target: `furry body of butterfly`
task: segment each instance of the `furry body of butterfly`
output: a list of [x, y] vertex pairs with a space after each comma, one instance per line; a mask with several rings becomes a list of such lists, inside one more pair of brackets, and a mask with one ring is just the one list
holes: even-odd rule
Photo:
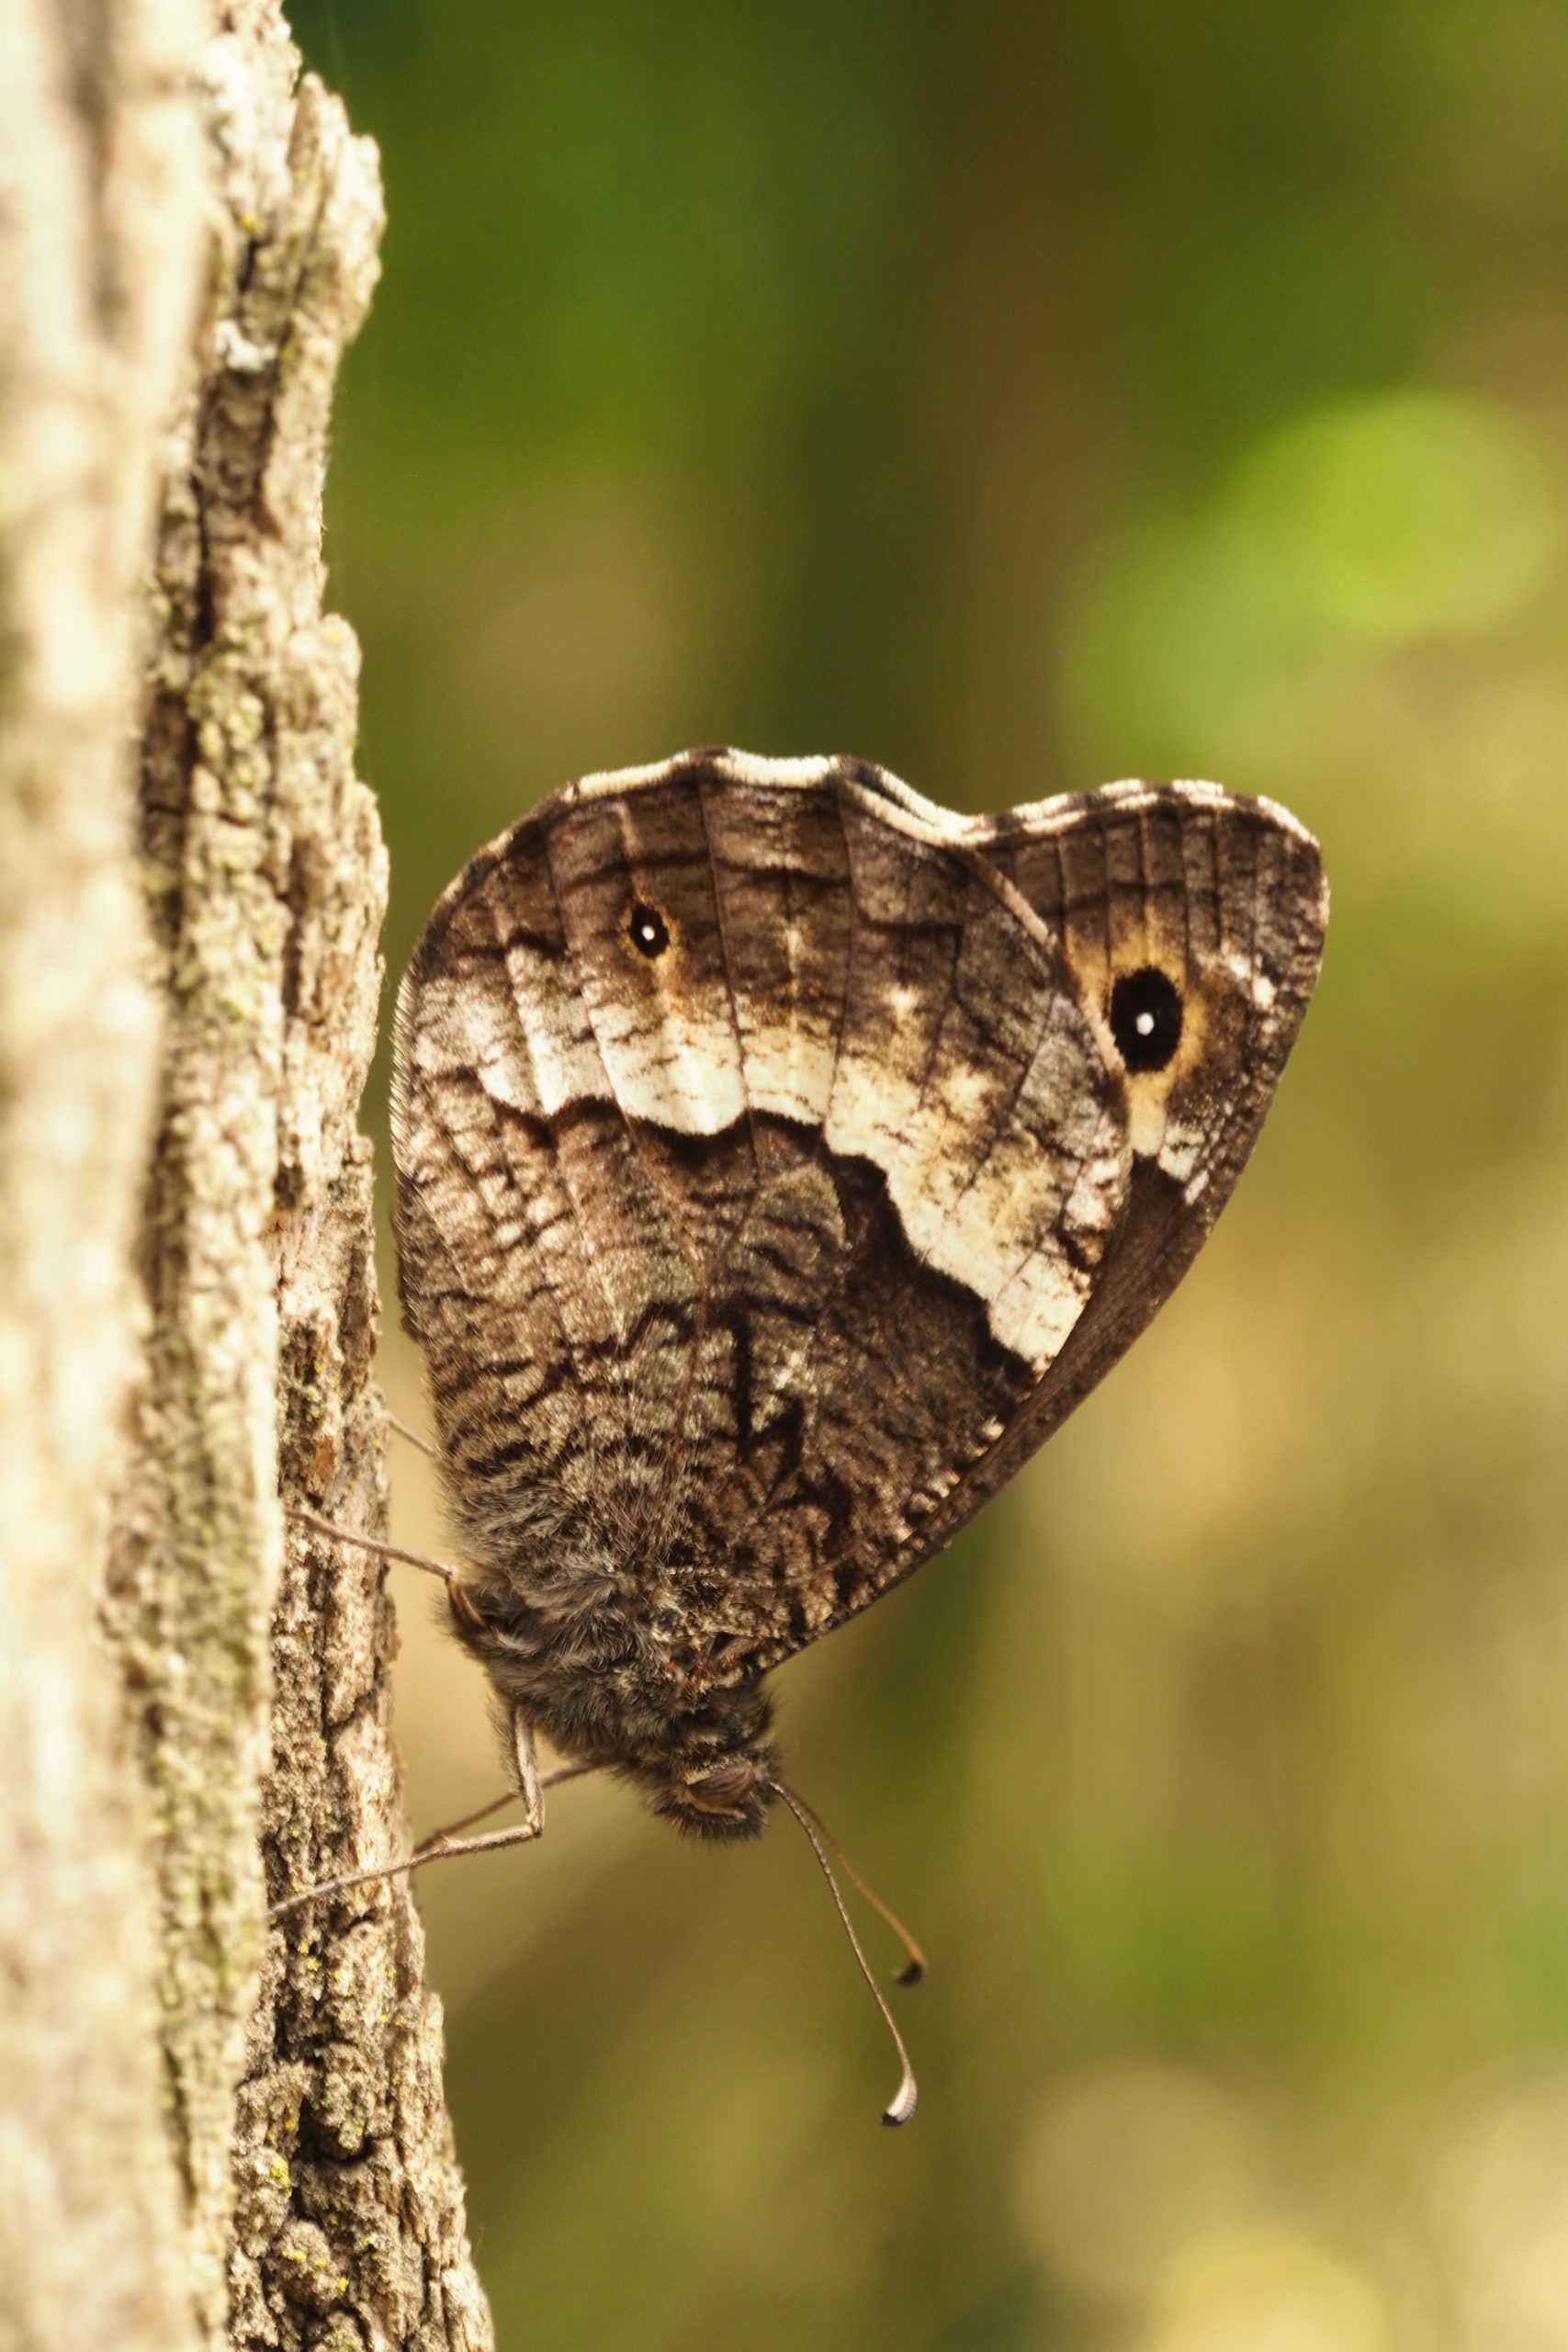
[[777, 1790], [766, 1669], [874, 1600], [940, 1548], [1112, 1364], [1168, 1293], [1210, 1228], [1255, 1140], [1317, 975], [1327, 908], [1316, 844], [1285, 811], [1203, 785], [1123, 785], [972, 820], [950, 814], [865, 763], [705, 752], [568, 786], [473, 860], [438, 903], [400, 992], [393, 1107], [403, 1316], [426, 1357], [446, 1485], [468, 1565], [452, 1589], [455, 1629], [487, 1669], [510, 1721], [633, 1781], [656, 1811], [706, 1837], [753, 1834]]

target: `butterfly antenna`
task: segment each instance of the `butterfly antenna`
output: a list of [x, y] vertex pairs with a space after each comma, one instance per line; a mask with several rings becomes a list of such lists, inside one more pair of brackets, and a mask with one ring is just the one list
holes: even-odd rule
[[827, 1882], [842, 1925], [862, 1973], [892, 2039], [901, 2064], [902, 2075], [897, 2093], [882, 2115], [885, 2125], [897, 2126], [907, 2122], [916, 2110], [918, 2086], [905, 2043], [884, 1996], [868, 1963], [843, 1900], [824, 1841], [819, 1836], [813, 1814], [787, 1785], [775, 1780], [765, 1784], [786, 1804], [809, 1842]]
[[881, 1917], [905, 1949], [908, 1957], [905, 1966], [897, 1972], [895, 1981], [901, 1985], [911, 1986], [922, 1982], [928, 1967], [927, 1957], [902, 1920], [863, 1878], [840, 1844], [815, 1807], [797, 1792], [794, 1792], [797, 1806], [808, 1815], [845, 1874], [871, 1908]]

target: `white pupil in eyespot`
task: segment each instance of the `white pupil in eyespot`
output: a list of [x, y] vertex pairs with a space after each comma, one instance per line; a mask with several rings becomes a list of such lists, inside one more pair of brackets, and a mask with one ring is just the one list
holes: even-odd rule
[[639, 903], [632, 908], [628, 929], [631, 941], [642, 954], [650, 958], [660, 956], [669, 944], [669, 931], [662, 915], [657, 908]]
[[1151, 1012], [1144, 1011], [1135, 1015], [1134, 1027], [1139, 1035], [1146, 1037], [1152, 1035], [1155, 1027], [1155, 1017]]

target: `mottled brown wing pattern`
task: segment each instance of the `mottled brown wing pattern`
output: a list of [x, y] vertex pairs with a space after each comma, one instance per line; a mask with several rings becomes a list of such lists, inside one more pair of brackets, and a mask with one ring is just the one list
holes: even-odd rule
[[558, 1722], [599, 1754], [660, 1747], [658, 1724], [716, 1687], [739, 1684], [858, 1609], [937, 1549], [1112, 1363], [1169, 1291], [1225, 1201], [1259, 1127], [1316, 975], [1327, 908], [1314, 844], [1284, 812], [1202, 786], [1123, 786], [972, 821], [936, 808], [883, 773], [849, 761], [765, 763], [721, 752], [569, 786], [469, 865], [434, 913], [400, 994], [395, 1114], [404, 1314], [425, 1351], [453, 1498], [473, 1558], [491, 1671], [544, 1719], [576, 1675]]
[[1031, 1455], [1130, 1346], [1181, 1278], [1226, 1202], [1258, 1137], [1320, 970], [1329, 908], [1318, 845], [1286, 810], [1204, 784], [1124, 783], [973, 821], [964, 831], [1044, 922], [1087, 1003], [1110, 1024], [1117, 989], [1152, 972], [1169, 979], [1181, 1010], [1180, 1035], [1169, 1059], [1125, 1069], [1134, 1160], [1126, 1206], [1084, 1313], [1005, 1436], [931, 1526], [933, 1544], [942, 1543]]
[[626, 1464], [638, 1431], [649, 1453], [676, 1440], [682, 1419], [686, 1345], [698, 1301], [692, 1270], [650, 1197], [626, 1123], [615, 1109], [570, 958], [547, 865], [541, 855], [481, 855], [444, 902], [413, 963], [400, 996], [395, 1114], [400, 1280], [407, 1324], [426, 1351], [441, 1442], [464, 1524], [479, 1551], [516, 1536], [535, 1497], [585, 1497], [596, 1491], [606, 1458]]
[[998, 1439], [1081, 1311], [1122, 1207], [1127, 1175], [1124, 1092], [1042, 925], [978, 854], [917, 814], [885, 808], [878, 777], [844, 762], [777, 768], [699, 758], [649, 775], [571, 787], [472, 865], [439, 908], [401, 995], [397, 1110], [402, 1283], [408, 1321], [426, 1351], [455, 1501], [479, 1564], [547, 1590], [552, 1567], [529, 1539], [566, 1509], [592, 1511], [683, 1668], [731, 1679], [788, 1651], [874, 1595], [922, 1519]]

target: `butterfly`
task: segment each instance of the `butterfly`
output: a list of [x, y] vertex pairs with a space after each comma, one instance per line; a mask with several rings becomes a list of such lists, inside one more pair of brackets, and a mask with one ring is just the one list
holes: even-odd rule
[[1122, 784], [974, 819], [942, 809], [878, 768], [850, 758], [772, 760], [711, 749], [569, 784], [478, 854], [439, 899], [399, 994], [393, 1118], [401, 1310], [426, 1363], [445, 1483], [467, 1566], [449, 1581], [455, 1631], [490, 1674], [532, 1804], [536, 1733], [581, 1768], [610, 1770], [678, 1827], [713, 1839], [751, 1836], [783, 1796], [767, 1670], [873, 1602], [941, 1549], [1113, 1364], [1171, 1291], [1224, 1205], [1258, 1135], [1318, 974], [1328, 904], [1316, 843], [1285, 810], [1203, 784]]

